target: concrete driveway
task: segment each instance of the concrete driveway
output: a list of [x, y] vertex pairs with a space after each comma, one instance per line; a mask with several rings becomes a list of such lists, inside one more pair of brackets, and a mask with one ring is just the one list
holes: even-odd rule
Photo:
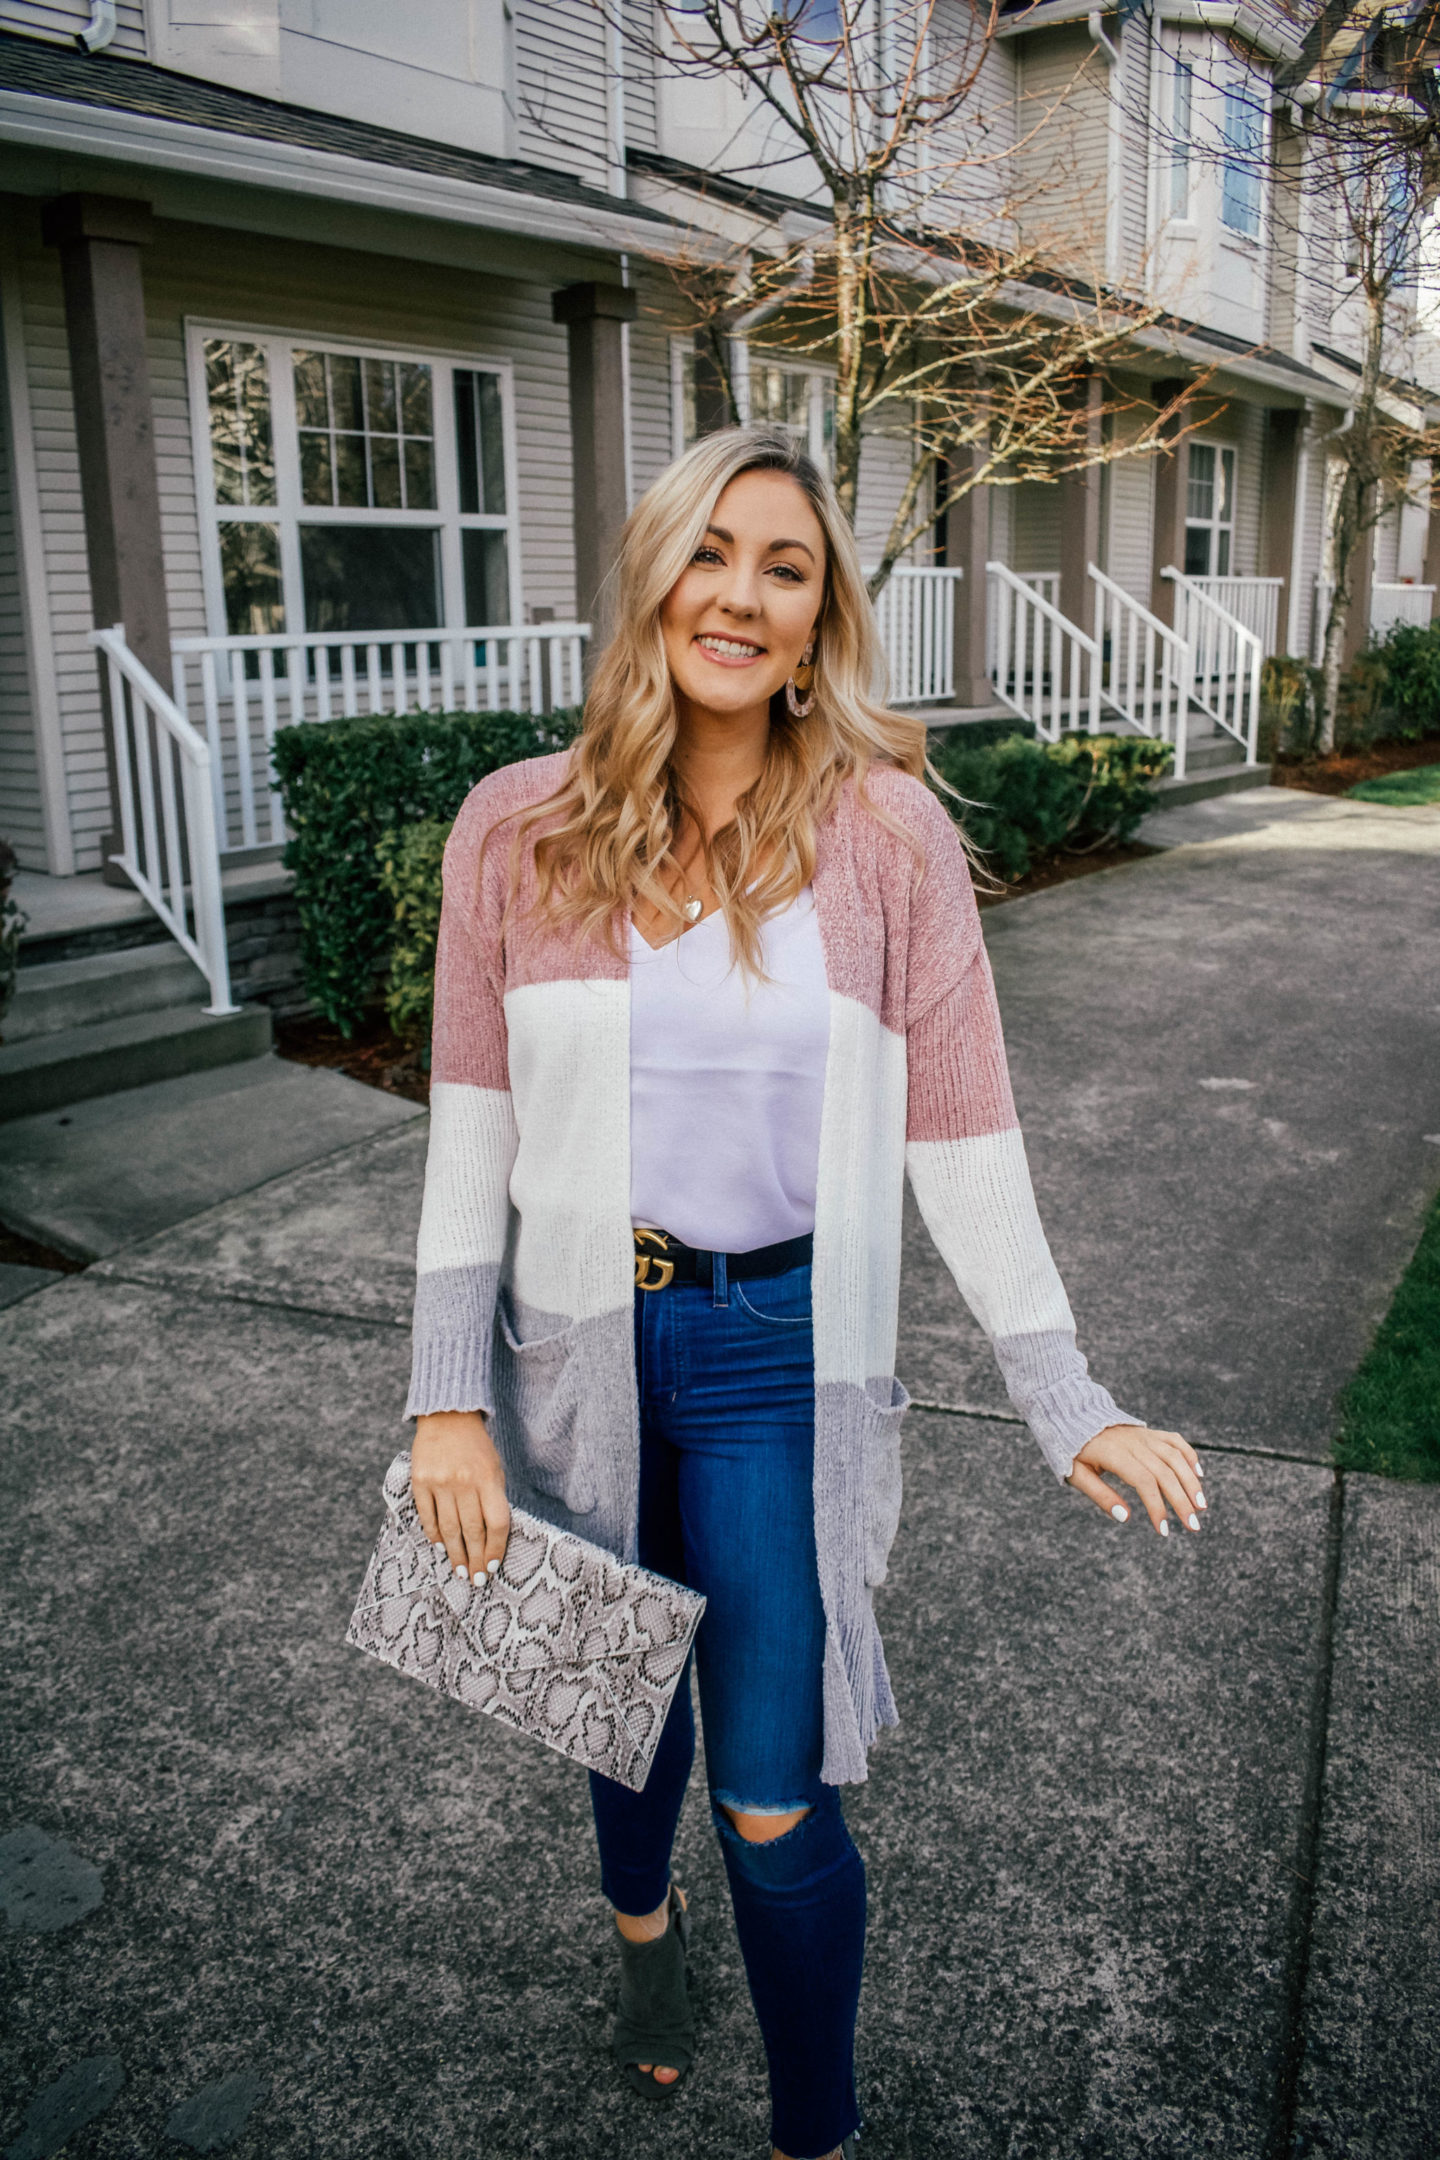
[[[1331, 1472], [1332, 1399], [1385, 1305], [1440, 1177], [1439, 814], [1367, 811], [1267, 791], [1165, 816], [1166, 856], [1015, 903], [986, 919], [1042, 1205], [1096, 1367], [1128, 1405], [1191, 1433], [1204, 1457], [1212, 1509], [1199, 1539], [1114, 1529], [1045, 1473], [917, 1224], [909, 1231], [900, 1370], [927, 1407], [908, 1422], [906, 1517], [881, 1615], [903, 1718], [846, 1804], [869, 1863], [874, 1926], [860, 2036], [866, 2160], [1433, 2159], [1439, 2110], [1440, 1492]], [[694, 1897], [702, 2059], [676, 2110], [661, 2115], [618, 2086], [605, 2052], [615, 1963], [588, 1838], [585, 1781], [567, 1765], [362, 1661], [340, 1644], [399, 1427], [423, 1123], [400, 1121], [355, 1139], [337, 1097], [338, 1142], [183, 1220], [147, 1185], [133, 1238], [106, 1203], [106, 1259], [0, 1313], [9, 1430], [2, 1525], [8, 1667], [0, 1857], [8, 2031], [0, 2140], [8, 2160], [228, 2150], [249, 2160], [759, 2158], [764, 2152], [763, 2067], [704, 1806], [686, 1809], [678, 1872]]]

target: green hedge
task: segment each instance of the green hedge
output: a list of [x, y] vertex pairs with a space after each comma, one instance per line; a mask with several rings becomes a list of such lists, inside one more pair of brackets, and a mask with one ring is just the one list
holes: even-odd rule
[[1418, 740], [1440, 733], [1440, 622], [1421, 626], [1396, 623], [1377, 649], [1386, 673], [1385, 701], [1394, 717], [1389, 731], [1403, 740]]
[[966, 800], [965, 806], [946, 804], [985, 855], [987, 866], [1007, 881], [1019, 879], [1048, 856], [1061, 852], [1086, 852], [1108, 843], [1128, 840], [1154, 801], [1153, 784], [1167, 772], [1174, 756], [1170, 746], [1144, 737], [1072, 736], [1054, 745], [1019, 736], [976, 748], [965, 739], [969, 730], [961, 725], [932, 737], [930, 759], [940, 776]]
[[541, 717], [506, 712], [378, 716], [296, 725], [276, 734], [273, 761], [292, 837], [283, 858], [295, 875], [295, 896], [300, 913], [307, 993], [321, 1012], [348, 1036], [375, 993], [395, 938], [394, 902], [381, 883], [376, 850], [383, 837], [429, 820], [452, 821], [471, 786], [500, 766], [561, 747], [574, 737], [580, 716], [570, 712]]
[[[995, 869], [1008, 878], [1020, 877], [1038, 860], [1061, 849], [1082, 850], [1129, 837], [1153, 801], [1152, 784], [1169, 767], [1169, 746], [1138, 738], [1088, 737], [1049, 746], [1015, 734], [977, 746], [956, 740], [959, 728], [933, 740], [932, 763], [974, 806], [962, 808], [944, 796]], [[440, 911], [442, 854], [452, 821], [449, 817], [425, 821], [384, 836], [375, 850], [380, 884], [392, 910], [393, 939], [385, 1005], [393, 1028], [403, 1039], [425, 1043], [430, 1033], [434, 958]]]

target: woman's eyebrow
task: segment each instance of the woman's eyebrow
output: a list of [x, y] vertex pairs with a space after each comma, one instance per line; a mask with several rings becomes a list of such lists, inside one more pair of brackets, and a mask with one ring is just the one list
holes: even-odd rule
[[[803, 540], [780, 538], [769, 543], [766, 552], [773, 553], [791, 549], [800, 549], [814, 562], [814, 552]], [[707, 534], [728, 545], [734, 545], [734, 537], [731, 532], [712, 523], [706, 527]]]

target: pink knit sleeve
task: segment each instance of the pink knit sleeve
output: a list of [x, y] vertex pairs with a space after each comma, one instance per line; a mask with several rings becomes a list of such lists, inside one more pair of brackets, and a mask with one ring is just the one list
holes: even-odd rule
[[1047, 1460], [1062, 1480], [1085, 1442], [1110, 1424], [1143, 1422], [1119, 1410], [1108, 1392], [1092, 1379], [1076, 1344], [1073, 1317], [1039, 1219], [1013, 1100], [994, 985], [963, 848], [939, 802], [922, 827], [927, 863], [912, 903], [907, 972], [908, 1174], [931, 1236], [994, 1351], [1011, 1400], [1030, 1426]]
[[418, 1247], [412, 1378], [407, 1414], [491, 1408], [490, 1354], [495, 1305], [509, 1216], [509, 1182], [517, 1141], [508, 1072], [501, 931], [508, 852], [503, 831], [481, 852], [496, 813], [494, 786], [484, 781], [465, 801], [447, 845], [435, 984], [430, 1137]]

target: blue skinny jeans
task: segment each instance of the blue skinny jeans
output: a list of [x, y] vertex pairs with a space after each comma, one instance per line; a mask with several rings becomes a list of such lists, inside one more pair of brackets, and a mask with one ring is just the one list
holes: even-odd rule
[[[824, 1627], [813, 1536], [814, 1381], [809, 1266], [742, 1283], [728, 1281], [723, 1255], [715, 1255], [711, 1281], [636, 1293], [635, 1342], [641, 1430], [639, 1556], [643, 1564], [701, 1591], [708, 1600], [695, 1650], [712, 1816], [727, 1871], [740, 1945], [769, 2067], [773, 2144], [796, 2160], [828, 2154], [859, 2125], [852, 2050], [863, 1963], [866, 1905], [864, 1865], [846, 1827], [837, 1789], [821, 1782]], [[688, 1669], [678, 1687], [646, 1786], [639, 1795], [592, 1772], [591, 1791], [605, 1896], [622, 1914], [649, 1915], [666, 1899], [672, 1845], [693, 1764], [695, 1736]], [[725, 1808], [748, 1814], [808, 1812], [792, 1829], [767, 1842], [742, 1840]]]

